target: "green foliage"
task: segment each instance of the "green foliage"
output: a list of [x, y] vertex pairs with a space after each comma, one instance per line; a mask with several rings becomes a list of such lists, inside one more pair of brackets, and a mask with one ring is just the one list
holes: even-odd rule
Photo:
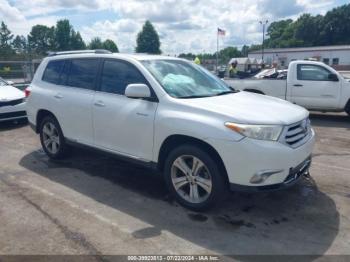
[[325, 16], [319, 15], [313, 16], [309, 14], [302, 14], [296, 21], [292, 21], [291, 19], [274, 22], [268, 27], [267, 34], [269, 38], [265, 40], [264, 45], [269, 48], [300, 47], [334, 45], [350, 44], [350, 4], [347, 4], [328, 11]]
[[235, 47], [227, 47], [219, 51], [219, 63], [222, 64], [227, 64], [231, 58], [241, 57], [242, 55], [241, 51], [240, 51]]
[[36, 25], [32, 27], [31, 31], [28, 36], [28, 41], [30, 52], [36, 53], [37, 54], [46, 55], [48, 51], [53, 50], [55, 49], [54, 32], [54, 27], [48, 27], [44, 25]]
[[14, 52], [11, 47], [11, 42], [14, 36], [13, 35], [4, 22], [1, 22], [0, 29], [0, 56], [5, 57], [6, 57], [14, 53]]
[[60, 51], [66, 51], [71, 49], [71, 39], [73, 27], [70, 24], [69, 20], [65, 19], [57, 21], [56, 26], [54, 32], [55, 46], [55, 50]]
[[153, 26], [150, 21], [146, 21], [144, 25], [143, 26], [142, 31], [138, 33], [137, 37], [137, 41], [136, 52], [139, 53], [159, 54], [161, 53], [160, 46], [160, 42], [158, 34]]
[[86, 49], [86, 45], [81, 36], [79, 32], [75, 32], [72, 28], [70, 40], [70, 50], [82, 50]]
[[116, 44], [113, 40], [108, 39], [104, 41], [103, 44], [103, 49], [109, 50], [110, 51], [114, 53], [115, 53], [119, 52], [118, 48]]
[[97, 37], [96, 37], [92, 39], [89, 45], [89, 49], [93, 49], [91, 50], [98, 49], [103, 49], [103, 44], [101, 38]]

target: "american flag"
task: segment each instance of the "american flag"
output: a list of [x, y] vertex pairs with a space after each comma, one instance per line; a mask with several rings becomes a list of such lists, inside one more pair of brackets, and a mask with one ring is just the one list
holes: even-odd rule
[[225, 30], [218, 28], [217, 30], [217, 34], [223, 36], [225, 36], [226, 32]]

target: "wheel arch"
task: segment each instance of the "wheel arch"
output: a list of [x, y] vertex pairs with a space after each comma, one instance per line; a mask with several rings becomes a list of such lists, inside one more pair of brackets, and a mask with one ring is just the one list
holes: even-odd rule
[[41, 110], [38, 110], [36, 117], [36, 123], [35, 132], [38, 133], [39, 133], [39, 131], [40, 125], [43, 119], [47, 116], [51, 116], [55, 118], [57, 120], [56, 116], [51, 112], [49, 110], [43, 109], [39, 109]]
[[228, 183], [228, 177], [226, 169], [223, 161], [221, 157], [214, 147], [208, 143], [200, 139], [194, 137], [183, 135], [171, 135], [164, 140], [161, 146], [159, 151], [158, 158], [157, 169], [162, 172], [164, 169], [165, 161], [170, 152], [177, 147], [181, 145], [192, 145], [197, 146], [206, 152], [208, 152], [210, 156], [212, 156], [217, 163], [219, 164], [220, 172]]
[[346, 104], [344, 108], [344, 110], [349, 116], [350, 114], [350, 99], [349, 99]]

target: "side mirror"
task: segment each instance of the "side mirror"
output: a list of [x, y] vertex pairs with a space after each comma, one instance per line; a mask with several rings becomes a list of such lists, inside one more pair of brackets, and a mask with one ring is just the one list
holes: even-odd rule
[[338, 76], [336, 74], [332, 73], [331, 73], [328, 75], [328, 79], [331, 81], [335, 81], [335, 82], [339, 81]]
[[13, 85], [15, 83], [13, 81], [9, 80], [10, 81], [6, 81], [8, 85]]
[[130, 98], [149, 98], [151, 97], [151, 93], [149, 88], [147, 85], [143, 84], [130, 84], [126, 87], [125, 92], [125, 96], [126, 96]]

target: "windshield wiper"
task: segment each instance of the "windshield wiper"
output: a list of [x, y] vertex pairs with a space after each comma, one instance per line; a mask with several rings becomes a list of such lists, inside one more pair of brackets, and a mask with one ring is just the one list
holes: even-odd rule
[[184, 96], [176, 97], [182, 99], [199, 98], [210, 97], [214, 95], [192, 95], [190, 96]]
[[240, 91], [238, 90], [232, 90], [228, 91], [224, 91], [220, 93], [216, 94], [216, 96], [219, 96], [229, 94], [236, 93]]

